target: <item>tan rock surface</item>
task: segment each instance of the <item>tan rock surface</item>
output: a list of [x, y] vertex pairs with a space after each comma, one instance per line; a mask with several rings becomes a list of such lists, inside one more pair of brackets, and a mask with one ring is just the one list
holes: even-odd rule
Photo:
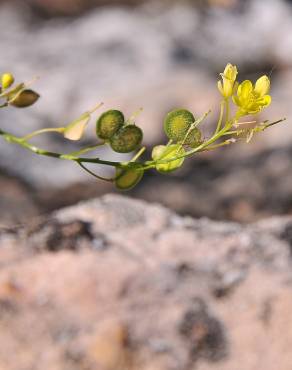
[[11, 370], [127, 370], [276, 370], [288, 370], [292, 368], [292, 311], [291, 264], [292, 218], [276, 218], [245, 226], [234, 223], [222, 223], [201, 219], [182, 218], [160, 206], [111, 195], [62, 210], [43, 220], [36, 222], [30, 227], [1, 234], [0, 259], [0, 369]]

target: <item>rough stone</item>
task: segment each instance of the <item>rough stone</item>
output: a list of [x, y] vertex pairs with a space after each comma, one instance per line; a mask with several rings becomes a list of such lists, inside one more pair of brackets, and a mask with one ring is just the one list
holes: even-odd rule
[[250, 369], [269, 370], [288, 370], [292, 360], [290, 348], [292, 335], [289, 325], [292, 309], [291, 280], [291, 217], [276, 217], [247, 225], [181, 217], [159, 205], [114, 195], [104, 197], [65, 208], [27, 226], [1, 233], [0, 254], [0, 370], [38, 369], [40, 365], [45, 369], [64, 370], [86, 369], [91, 370], [137, 369], [148, 370], [212, 370]]

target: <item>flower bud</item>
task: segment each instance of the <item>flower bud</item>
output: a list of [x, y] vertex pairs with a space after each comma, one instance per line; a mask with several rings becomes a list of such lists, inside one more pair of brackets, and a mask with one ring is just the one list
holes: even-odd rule
[[109, 110], [101, 115], [96, 124], [96, 132], [98, 137], [104, 140], [107, 140], [111, 138], [123, 125], [125, 120], [124, 117], [123, 113], [117, 110]]
[[81, 139], [84, 133], [86, 127], [90, 119], [90, 115], [87, 111], [78, 119], [74, 121], [67, 126], [64, 131], [64, 137], [69, 140], [76, 141]]
[[191, 125], [194, 123], [195, 119], [192, 113], [186, 110], [182, 109], [178, 109], [171, 112], [167, 114], [167, 115], [164, 122], [164, 129], [166, 134], [168, 138], [176, 142], [183, 141]]
[[19, 108], [24, 108], [28, 107], [32, 105], [38, 100], [40, 96], [35, 92], [33, 90], [25, 89], [24, 90], [20, 90], [19, 92], [13, 94], [9, 94], [8, 99], [8, 103], [13, 106]]
[[221, 75], [222, 81], [218, 81], [218, 87], [219, 91], [223, 97], [227, 99], [233, 95], [234, 89], [235, 84], [238, 72], [237, 67], [232, 65], [233, 64], [228, 63], [225, 68], [224, 72]]
[[142, 130], [138, 127], [134, 125], [127, 125], [118, 130], [111, 138], [110, 141], [110, 145], [112, 149], [116, 152], [121, 153], [127, 153], [131, 152], [135, 150], [139, 147], [141, 143], [143, 138], [143, 134]]
[[[157, 146], [153, 148], [152, 155], [152, 159], [156, 161], [165, 160], [171, 159], [184, 154], [185, 150], [182, 148], [180, 144], [173, 144], [168, 146], [162, 145]], [[172, 172], [181, 167], [183, 163], [185, 158], [183, 157], [181, 158], [175, 159], [169, 162], [163, 163], [157, 163], [156, 166], [157, 171], [161, 173], [167, 173]]]
[[116, 177], [115, 184], [118, 189], [123, 190], [129, 190], [135, 186], [142, 179], [144, 172], [145, 171], [133, 169], [120, 169], [118, 168], [116, 172]]
[[14, 82], [14, 76], [10, 73], [4, 73], [1, 77], [1, 85], [3, 89], [6, 89], [10, 87]]

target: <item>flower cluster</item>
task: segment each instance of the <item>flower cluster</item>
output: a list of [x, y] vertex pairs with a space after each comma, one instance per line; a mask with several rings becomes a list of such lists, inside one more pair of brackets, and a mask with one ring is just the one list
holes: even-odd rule
[[237, 67], [232, 65], [233, 64], [228, 63], [223, 73], [221, 74], [222, 80], [218, 82], [218, 88], [220, 92], [225, 99], [229, 99], [231, 96], [234, 103], [238, 108], [236, 115], [236, 119], [250, 114], [255, 114], [259, 113], [262, 109], [270, 105], [272, 100], [269, 94], [270, 86], [270, 82], [269, 78], [265, 75], [261, 77], [256, 81], [255, 85], [249, 80], [245, 80], [240, 84], [236, 81], [238, 72], [237, 71]]
[[[146, 149], [142, 146], [143, 132], [141, 128], [136, 125], [136, 116], [141, 110], [126, 120], [124, 115], [119, 109], [109, 109], [102, 113], [96, 120], [95, 128], [93, 135], [98, 141], [71, 153], [56, 153], [39, 148], [29, 141], [41, 134], [48, 133], [62, 134], [65, 139], [76, 141], [81, 140], [96, 109], [103, 107], [103, 103], [98, 104], [92, 109], [84, 113], [65, 126], [40, 129], [23, 137], [19, 137], [0, 129], [0, 134], [7, 142], [17, 144], [37, 154], [75, 162], [84, 170], [96, 178], [114, 183], [118, 189], [127, 190], [133, 187], [140, 181], [147, 170], [155, 170], [160, 173], [165, 174], [175, 171], [181, 167], [187, 158], [201, 152], [213, 150], [236, 142], [243, 137], [248, 143], [254, 135], [279, 122], [283, 121], [284, 119], [273, 122], [238, 122], [243, 117], [250, 114], [255, 115], [271, 104], [270, 87], [270, 79], [264, 75], [257, 80], [254, 85], [250, 80], [246, 80], [239, 84], [237, 81], [238, 71], [237, 67], [229, 63], [222, 74], [217, 86], [222, 96], [221, 107], [216, 129], [211, 136], [206, 137], [201, 127], [210, 111], [198, 117], [192, 112], [183, 108], [174, 109], [166, 115], [163, 126], [167, 141], [154, 147], [151, 152], [151, 158], [144, 161], [140, 160]], [[29, 88], [30, 83], [20, 83], [14, 86], [15, 78], [11, 73], [0, 74], [0, 108], [12, 107], [17, 108], [25, 108], [34, 104], [39, 98], [39, 94]], [[88, 155], [93, 152], [99, 147], [106, 145], [114, 152], [125, 154], [136, 152], [132, 158], [115, 162]], [[110, 166], [114, 169], [112, 178], [104, 178], [87, 167], [87, 163]], [[233, 116], [229, 105], [231, 101], [236, 105], [236, 111]]]

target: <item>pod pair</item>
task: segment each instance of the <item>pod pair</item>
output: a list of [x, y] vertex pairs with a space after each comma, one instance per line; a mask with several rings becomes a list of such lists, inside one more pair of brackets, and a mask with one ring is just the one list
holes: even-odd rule
[[140, 145], [142, 141], [143, 137], [143, 133], [140, 128], [133, 124], [127, 124], [124, 117], [123, 113], [117, 110], [109, 110], [101, 115], [96, 124], [96, 132], [98, 137], [103, 140], [107, 141], [111, 147], [115, 152], [122, 153], [128, 153], [133, 151], [137, 149]]

